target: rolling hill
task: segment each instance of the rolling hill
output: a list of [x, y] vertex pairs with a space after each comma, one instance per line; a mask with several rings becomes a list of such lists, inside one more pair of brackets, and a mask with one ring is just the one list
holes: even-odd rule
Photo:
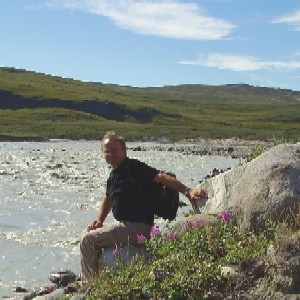
[[114, 130], [129, 139], [153, 138], [157, 139], [163, 137], [173, 140], [179, 140], [187, 138], [228, 138], [233, 137], [247, 139], [267, 139], [274, 138], [299, 140], [300, 134], [300, 92], [288, 90], [262, 87], [256, 87], [244, 84], [234, 84], [219, 86], [195, 85], [186, 85], [140, 88], [91, 82], [86, 82], [13, 68], [0, 68], [0, 139], [5, 140], [37, 140], [44, 140], [52, 138], [91, 139], [100, 139], [106, 130]]

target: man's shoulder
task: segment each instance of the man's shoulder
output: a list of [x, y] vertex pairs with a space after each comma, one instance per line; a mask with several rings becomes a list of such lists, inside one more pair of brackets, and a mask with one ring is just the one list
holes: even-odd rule
[[138, 159], [134, 158], [127, 157], [127, 160], [131, 163], [132, 162], [137, 163], [141, 163], [142, 161]]
[[127, 170], [129, 169], [130, 171], [128, 172], [132, 174], [136, 177], [141, 177], [140, 179], [145, 178], [143, 177], [152, 179], [159, 171], [158, 169], [138, 159], [132, 158], [131, 157], [128, 161]]
[[127, 157], [126, 160], [127, 163], [131, 165], [131, 164], [135, 164], [144, 163], [140, 160], [135, 158]]
[[147, 163], [135, 158], [128, 158], [127, 163], [130, 167], [150, 167]]

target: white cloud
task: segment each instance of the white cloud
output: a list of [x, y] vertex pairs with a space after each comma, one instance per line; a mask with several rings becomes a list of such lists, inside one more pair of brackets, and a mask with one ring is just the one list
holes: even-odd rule
[[233, 71], [254, 71], [266, 69], [296, 69], [300, 68], [300, 61], [263, 61], [251, 56], [234, 55], [228, 54], [216, 53], [212, 53], [207, 55], [200, 55], [199, 59], [193, 61], [189, 60], [180, 61], [179, 63], [182, 64], [197, 65], [201, 66], [221, 69], [225, 69]]
[[118, 26], [136, 33], [141, 34], [152, 35], [170, 38], [197, 40], [215, 40], [223, 38], [229, 35], [236, 26], [226, 21], [208, 16], [201, 11], [198, 3], [187, 3], [171, 0], [158, 0], [154, 1], [148, 0], [92, 0], [49, 0], [46, 5], [51, 8], [76, 9], [105, 16], [109, 18]]
[[296, 31], [300, 31], [300, 9], [292, 14], [283, 16], [273, 20], [272, 23], [281, 23], [291, 25]]

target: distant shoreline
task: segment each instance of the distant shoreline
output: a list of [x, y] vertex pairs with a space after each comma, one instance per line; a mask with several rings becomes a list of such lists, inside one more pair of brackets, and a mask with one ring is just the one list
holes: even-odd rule
[[274, 146], [274, 142], [258, 141], [253, 141], [231, 138], [233, 139], [193, 139], [183, 140], [179, 142], [165, 142], [161, 143], [157, 141], [153, 141], [153, 145], [150, 144], [152, 142], [143, 144], [142, 141], [140, 146], [128, 147], [128, 149], [135, 151], [146, 151], [150, 150], [159, 151], [171, 151], [180, 152], [187, 155], [210, 155], [229, 156], [233, 158], [245, 158], [250, 155], [254, 148], [258, 145], [260, 145], [266, 149], [268, 149]]
[[[210, 155], [229, 156], [233, 158], [245, 158], [250, 155], [252, 151], [257, 145], [262, 145], [266, 150], [274, 146], [274, 141], [251, 140], [247, 140], [234, 138], [220, 139], [186, 139], [176, 142], [170, 141], [167, 139], [164, 138], [160, 139], [128, 140], [128, 149], [134, 151], [162, 151], [179, 152], [188, 155]], [[88, 142], [96, 141], [98, 140], [70, 139], [43, 139], [39, 138], [35, 139], [29, 138], [20, 138], [16, 137], [9, 139], [0, 137], [0, 142], [46, 142], [77, 142], [75, 141]], [[140, 143], [140, 145], [131, 146], [130, 143]]]

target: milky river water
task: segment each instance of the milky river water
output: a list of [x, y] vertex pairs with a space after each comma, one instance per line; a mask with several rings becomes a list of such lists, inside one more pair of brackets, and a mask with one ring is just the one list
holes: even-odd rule
[[[54, 141], [50, 142], [0, 142], [0, 298], [9, 295], [13, 295], [12, 290], [13, 286], [21, 286], [27, 288], [36, 288], [49, 282], [48, 277], [50, 272], [62, 268], [71, 270], [76, 273], [80, 272], [78, 243], [81, 232], [89, 223], [97, 217], [97, 212], [101, 199], [105, 192], [106, 179], [110, 171], [100, 150], [100, 141]], [[196, 186], [213, 168], [226, 169], [240, 164], [240, 160], [228, 157], [187, 155], [178, 152], [162, 151], [154, 151], [151, 143], [128, 143], [128, 148], [132, 149], [136, 146], [149, 146], [149, 151], [138, 151], [128, 150], [128, 156], [139, 159], [157, 168], [174, 172], [180, 180], [190, 187]], [[181, 198], [185, 203], [187, 199]], [[110, 214], [108, 220], [112, 218]]]

